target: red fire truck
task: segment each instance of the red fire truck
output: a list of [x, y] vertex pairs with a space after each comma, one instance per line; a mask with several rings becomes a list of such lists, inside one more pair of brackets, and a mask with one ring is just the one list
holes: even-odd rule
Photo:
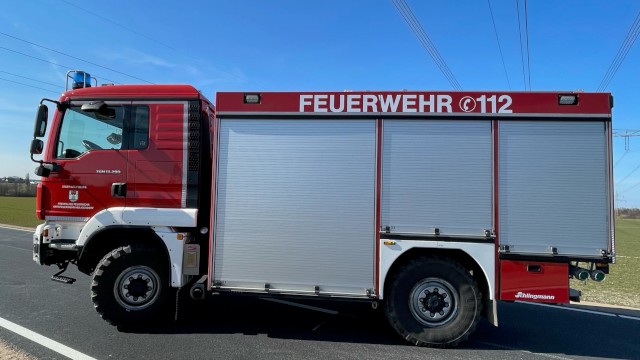
[[[34, 232], [34, 262], [61, 267], [53, 280], [73, 282], [61, 274], [70, 262], [92, 277], [91, 298], [100, 316], [114, 325], [144, 323], [170, 312], [177, 289], [186, 288], [194, 299], [213, 293], [241, 293], [261, 296], [361, 300], [381, 305], [394, 330], [416, 345], [452, 346], [467, 338], [482, 316], [497, 326], [497, 300], [566, 303], [579, 294], [570, 291], [569, 279], [602, 281], [615, 257], [613, 205], [611, 123], [613, 100], [609, 93], [473, 91], [217, 92], [215, 106], [191, 85], [123, 85], [97, 86], [85, 72], [73, 71], [68, 74], [68, 89], [58, 100], [42, 99], [37, 115], [31, 152], [42, 180], [37, 193], [37, 216], [44, 221]], [[56, 106], [50, 121], [46, 101]]]

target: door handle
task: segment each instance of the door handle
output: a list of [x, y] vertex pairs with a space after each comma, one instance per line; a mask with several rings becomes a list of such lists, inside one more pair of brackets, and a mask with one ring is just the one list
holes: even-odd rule
[[127, 188], [127, 184], [125, 183], [113, 183], [111, 187], [111, 193], [112, 197], [126, 197]]

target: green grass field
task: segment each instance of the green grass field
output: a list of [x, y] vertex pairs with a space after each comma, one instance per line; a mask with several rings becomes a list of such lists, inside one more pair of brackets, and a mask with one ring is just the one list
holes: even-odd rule
[[[590, 280], [586, 282], [571, 280], [570, 286], [583, 292], [582, 300], [587, 301], [640, 308], [640, 219], [617, 219], [616, 226], [617, 263], [611, 266], [611, 272], [603, 283], [596, 283]], [[32, 228], [42, 222], [35, 217], [35, 197], [0, 197], [0, 224], [6, 224]]]
[[0, 197], [0, 224], [3, 224], [19, 226], [35, 228], [39, 224], [43, 222], [37, 219], [35, 213], [35, 207], [36, 197]]

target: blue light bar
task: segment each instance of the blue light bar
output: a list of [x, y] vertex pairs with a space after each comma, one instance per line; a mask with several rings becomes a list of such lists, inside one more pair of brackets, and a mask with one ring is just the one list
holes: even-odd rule
[[83, 71], [77, 71], [73, 73], [72, 78], [73, 82], [72, 85], [72, 89], [84, 88], [91, 87], [91, 78], [90, 74]]

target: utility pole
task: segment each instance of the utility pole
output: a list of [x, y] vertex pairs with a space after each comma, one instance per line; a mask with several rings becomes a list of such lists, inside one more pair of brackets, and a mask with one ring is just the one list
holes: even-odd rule
[[623, 137], [625, 142], [625, 152], [630, 150], [630, 138], [640, 136], [640, 130], [620, 129], [614, 129], [613, 133], [613, 137]]
[[625, 199], [624, 201], [624, 196], [621, 195], [617, 192], [616, 191], [614, 207], [615, 209], [615, 218], [618, 218], [619, 216], [619, 208], [620, 208], [619, 204], [627, 201]]

